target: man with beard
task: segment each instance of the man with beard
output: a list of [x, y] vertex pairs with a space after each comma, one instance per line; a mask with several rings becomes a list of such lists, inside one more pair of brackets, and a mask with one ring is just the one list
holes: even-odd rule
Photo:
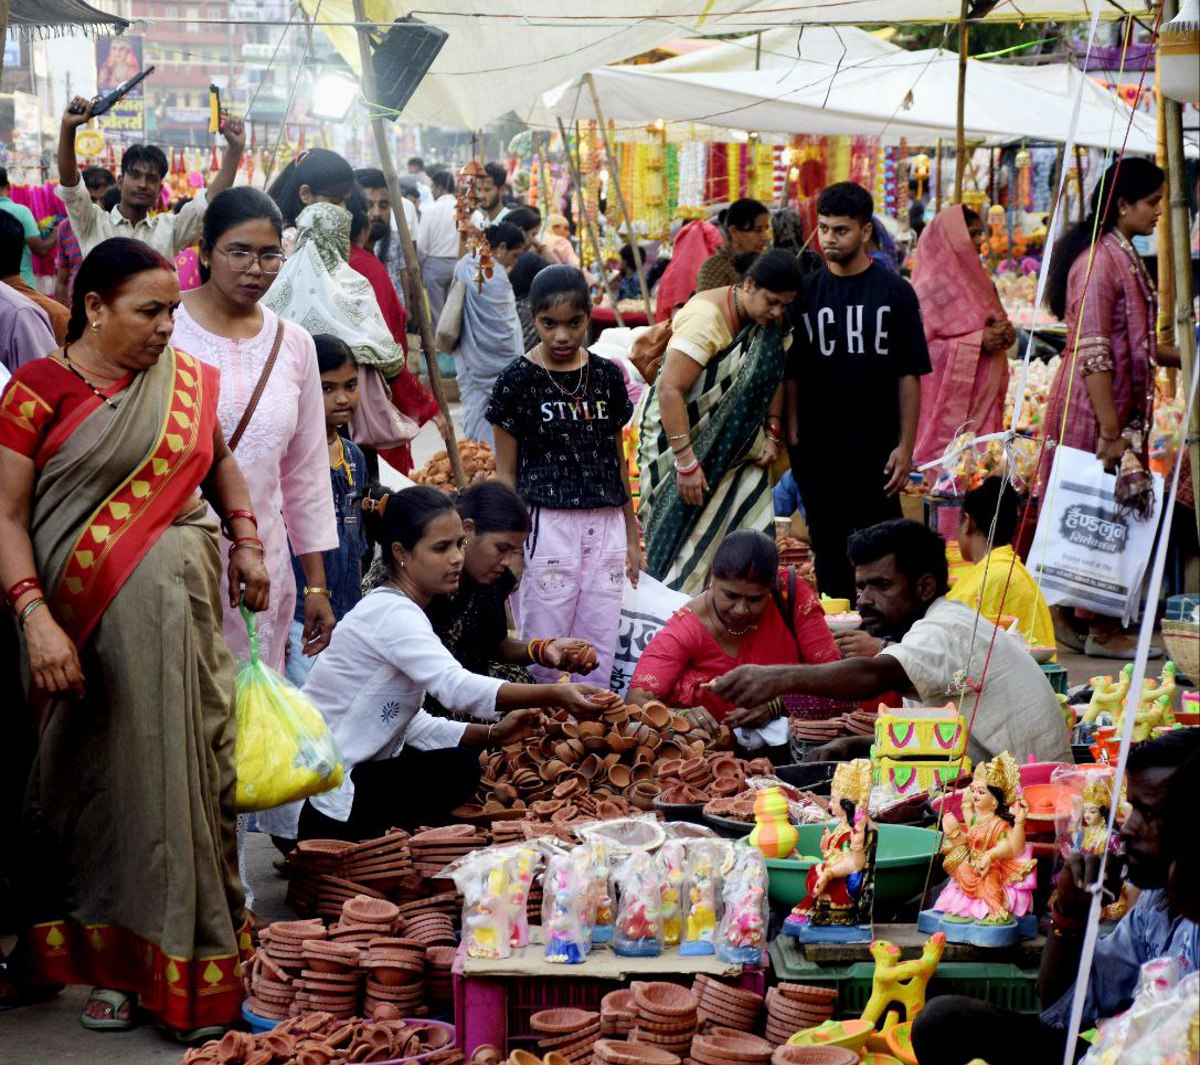
[[853, 531], [902, 515], [898, 496], [908, 478], [919, 417], [921, 392], [920, 377], [932, 370], [916, 296], [909, 282], [874, 263], [869, 254], [873, 207], [871, 195], [852, 182], [829, 185], [818, 197], [818, 237], [826, 268], [808, 275], [791, 311], [797, 326], [785, 374], [788, 443], [791, 467], [806, 508], [819, 589], [832, 598], [854, 598], [854, 576], [846, 558], [846, 542]]
[[[1114, 931], [1098, 940], [1087, 984], [1082, 1029], [1129, 1009], [1137, 987], [1141, 966], [1157, 957], [1176, 960], [1181, 976], [1200, 968], [1200, 927], [1196, 923], [1195, 884], [1186, 897], [1179, 896], [1179, 859], [1194, 848], [1194, 839], [1178, 833], [1195, 801], [1200, 749], [1200, 729], [1182, 728], [1131, 749], [1127, 765], [1127, 794], [1130, 810], [1119, 832], [1124, 853], [1108, 856], [1104, 901], [1115, 899], [1123, 873], [1142, 893]], [[1087, 885], [1097, 883], [1098, 856], [1072, 855], [1060, 872], [1051, 917], [1052, 926], [1041, 961], [1039, 983], [1043, 1005], [1050, 1004], [1040, 1017], [1021, 1014], [957, 995], [931, 999], [916, 1020], [912, 1034], [914, 1049], [923, 1065], [961, 1065], [983, 1056], [992, 1065], [1058, 1065], [1063, 1059], [1070, 1016], [1091, 898]], [[1076, 1061], [1088, 1048], [1081, 1039], [1073, 1050]]]
[[[764, 708], [774, 698], [795, 693], [856, 701], [873, 699], [897, 690], [916, 706], [942, 706], [951, 701], [971, 723], [968, 753], [976, 764], [1007, 750], [1019, 761], [1072, 761], [1068, 735], [1057, 697], [1021, 639], [997, 629], [967, 605], [947, 599], [948, 571], [943, 538], [918, 522], [896, 518], [853, 534], [849, 546], [863, 627], [886, 642], [875, 657], [855, 657], [832, 663], [790, 666], [740, 666], [710, 684], [715, 693], [742, 708]], [[749, 720], [739, 723], [752, 727], [760, 722]]]
[[505, 219], [513, 208], [504, 201], [507, 188], [507, 170], [499, 163], [492, 162], [484, 165], [485, 174], [477, 180], [476, 188], [478, 207], [471, 217], [471, 224], [482, 230]]
[[[370, 227], [367, 245], [387, 268], [397, 294], [406, 308], [413, 305], [415, 294], [411, 289], [403, 270], [405, 262], [402, 244], [393, 222], [391, 198], [383, 172], [377, 168], [361, 168], [354, 171], [355, 179], [365, 196]], [[418, 233], [418, 217], [414, 205], [405, 198], [401, 205], [411, 238], [416, 244]]]

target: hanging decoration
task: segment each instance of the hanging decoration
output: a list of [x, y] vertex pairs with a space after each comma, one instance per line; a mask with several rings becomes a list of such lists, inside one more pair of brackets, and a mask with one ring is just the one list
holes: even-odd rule
[[481, 291], [485, 281], [493, 276], [494, 266], [490, 245], [485, 235], [471, 223], [471, 216], [479, 205], [477, 182], [487, 173], [476, 158], [472, 158], [461, 170], [456, 197], [456, 220], [458, 231], [465, 240], [469, 254], [476, 254], [479, 258], [479, 266], [473, 279]]

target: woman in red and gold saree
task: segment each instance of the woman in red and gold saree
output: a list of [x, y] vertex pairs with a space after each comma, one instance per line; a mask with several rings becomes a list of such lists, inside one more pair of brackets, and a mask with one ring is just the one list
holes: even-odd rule
[[34, 908], [27, 944], [32, 983], [95, 983], [81, 1021], [93, 1029], [129, 1027], [134, 994], [157, 1021], [188, 1036], [235, 1022], [243, 996], [240, 963], [250, 946], [236, 864], [234, 799], [234, 665], [222, 637], [221, 574], [216, 525], [207, 515], [207, 498], [239, 538], [227, 592], [259, 610], [267, 604], [267, 582], [244, 481], [223, 441], [216, 416], [218, 373], [168, 345], [180, 291], [171, 264], [139, 241], [113, 238], [91, 251], [77, 276], [68, 342], [62, 350], [22, 366], [0, 397], [0, 578], [22, 627], [31, 703], [40, 713], [40, 738], [27, 789], [28, 895]]
[[[1153, 421], [1155, 364], [1160, 354], [1156, 344], [1156, 288], [1131, 240], [1152, 234], [1161, 215], [1165, 192], [1165, 172], [1146, 159], [1121, 158], [1106, 171], [1093, 191], [1090, 216], [1064, 234], [1053, 254], [1047, 284], [1047, 305], [1067, 326], [1067, 346], [1048, 398], [1044, 429], [1048, 443], [1039, 474], [1042, 498], [1046, 498], [1054, 446], [1061, 445], [1095, 453], [1106, 469], [1116, 471], [1116, 500], [1142, 521], [1152, 516], [1153, 494], [1148, 463], [1149, 436]], [[1062, 608], [1052, 608], [1058, 643], [1091, 656], [1132, 660], [1136, 649], [1135, 635], [1121, 631], [1118, 620], [1079, 611], [1077, 617], [1087, 622], [1087, 630], [1078, 632]]]

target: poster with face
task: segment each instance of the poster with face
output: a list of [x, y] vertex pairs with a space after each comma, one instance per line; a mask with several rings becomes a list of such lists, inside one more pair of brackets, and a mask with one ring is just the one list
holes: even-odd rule
[[[97, 94], [103, 96], [141, 72], [143, 68], [143, 38], [123, 36], [96, 39]], [[130, 134], [128, 138], [119, 138], [123, 141], [141, 140], [145, 125], [145, 81], [135, 87], [108, 112], [96, 120], [106, 133], [116, 132]]]

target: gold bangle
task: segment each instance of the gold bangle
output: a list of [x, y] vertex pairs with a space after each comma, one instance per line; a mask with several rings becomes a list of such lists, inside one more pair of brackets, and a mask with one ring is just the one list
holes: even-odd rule
[[328, 588], [317, 586], [305, 586], [302, 591], [303, 598], [307, 598], [311, 595], [318, 595], [330, 597], [330, 592]]

